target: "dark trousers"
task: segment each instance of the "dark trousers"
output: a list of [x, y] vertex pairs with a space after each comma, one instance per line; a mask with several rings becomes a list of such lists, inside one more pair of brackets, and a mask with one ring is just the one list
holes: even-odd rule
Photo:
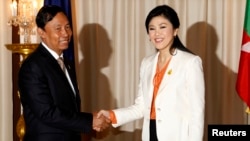
[[150, 136], [149, 134], [150, 138], [150, 141], [158, 141], [157, 137], [156, 128], [156, 121], [154, 120], [150, 120]]

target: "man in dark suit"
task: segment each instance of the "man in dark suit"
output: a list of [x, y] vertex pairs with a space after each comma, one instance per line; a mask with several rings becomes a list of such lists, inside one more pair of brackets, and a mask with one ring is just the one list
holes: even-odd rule
[[110, 120], [103, 116], [97, 118], [96, 114], [88, 113], [80, 111], [80, 98], [76, 78], [75, 69], [68, 60], [64, 57], [64, 63], [66, 67], [65, 72], [61, 68], [57, 61], [58, 58], [63, 57], [63, 50], [67, 49], [72, 35], [71, 27], [67, 17], [63, 10], [57, 6], [44, 6], [39, 11], [36, 18], [37, 30], [38, 34], [41, 38], [41, 42], [37, 49], [24, 60], [20, 68], [18, 82], [20, 93], [21, 102], [23, 107], [23, 111], [26, 127], [26, 132], [24, 137], [24, 141], [80, 141], [81, 139], [80, 133], [90, 133], [93, 129], [97, 131], [101, 131], [109, 126]]

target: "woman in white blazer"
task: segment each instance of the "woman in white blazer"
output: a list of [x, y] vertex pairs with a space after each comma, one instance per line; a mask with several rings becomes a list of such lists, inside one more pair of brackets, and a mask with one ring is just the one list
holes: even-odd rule
[[204, 132], [204, 122], [205, 92], [202, 62], [201, 58], [190, 51], [182, 44], [177, 35], [180, 23], [176, 12], [170, 7], [166, 5], [160, 5], [151, 10], [146, 19], [145, 26], [151, 42], [153, 43], [157, 51], [158, 52], [143, 59], [140, 68], [140, 77], [138, 94], [133, 105], [129, 107], [110, 110], [102, 110], [98, 113], [104, 115], [110, 118], [114, 127], [118, 127], [119, 126], [137, 119], [143, 118], [142, 141], [202, 141]]

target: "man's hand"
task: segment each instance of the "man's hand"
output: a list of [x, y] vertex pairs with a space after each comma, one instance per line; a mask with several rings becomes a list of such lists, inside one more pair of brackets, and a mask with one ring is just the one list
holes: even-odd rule
[[111, 122], [109, 118], [108, 118], [103, 115], [97, 114], [98, 113], [93, 113], [93, 122], [92, 126], [93, 124], [93, 129], [99, 132], [102, 131], [110, 126]]
[[101, 110], [97, 113], [97, 117], [101, 116], [102, 115], [103, 115], [108, 118], [110, 119], [110, 114], [108, 110]]

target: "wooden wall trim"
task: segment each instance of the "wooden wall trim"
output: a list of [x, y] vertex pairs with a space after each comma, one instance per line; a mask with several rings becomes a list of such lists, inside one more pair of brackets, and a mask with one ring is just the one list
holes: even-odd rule
[[[18, 120], [21, 114], [21, 105], [20, 100], [18, 94], [18, 84], [17, 86], [18, 73], [20, 66], [20, 55], [16, 53], [12, 53], [12, 77], [13, 89], [12, 93], [13, 107], [13, 141], [20, 141], [19, 137], [17, 136], [16, 127]], [[19, 27], [12, 26], [12, 43], [20, 43], [20, 37], [18, 33]]]

